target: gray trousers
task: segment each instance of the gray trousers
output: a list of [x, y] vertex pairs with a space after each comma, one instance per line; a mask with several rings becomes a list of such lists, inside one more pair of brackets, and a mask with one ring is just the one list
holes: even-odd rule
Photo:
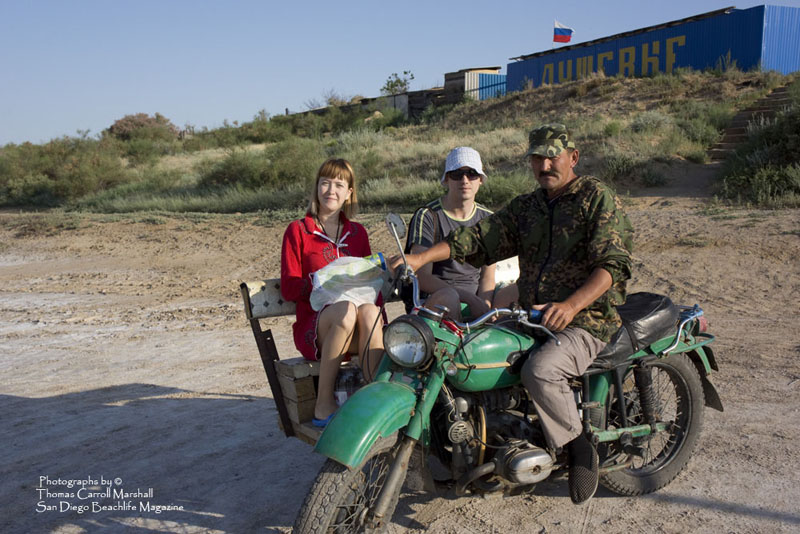
[[554, 449], [561, 447], [579, 435], [583, 429], [573, 392], [568, 383], [568, 379], [582, 375], [606, 344], [581, 328], [569, 327], [555, 334], [562, 343], [558, 347], [551, 338], [525, 362], [521, 372], [521, 378], [531, 397], [536, 411], [539, 417], [549, 446]]

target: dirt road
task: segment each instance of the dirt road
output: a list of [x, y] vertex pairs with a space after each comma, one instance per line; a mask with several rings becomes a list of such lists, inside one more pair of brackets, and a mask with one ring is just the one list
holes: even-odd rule
[[[302, 442], [282, 437], [251, 332], [242, 312], [237, 282], [277, 276], [283, 224], [267, 228], [256, 216], [177, 217], [151, 216], [67, 218], [53, 230], [40, 215], [0, 213], [0, 451], [0, 533], [60, 532], [287, 532], [322, 461]], [[698, 452], [686, 471], [661, 492], [641, 498], [622, 498], [603, 489], [584, 507], [570, 503], [564, 479], [540, 484], [533, 495], [499, 498], [406, 496], [398, 507], [393, 532], [468, 533], [592, 532], [800, 532], [800, 306], [800, 212], [721, 209], [694, 194], [702, 168], [691, 168], [669, 188], [631, 195], [628, 210], [636, 229], [636, 270], [630, 289], [669, 293], [676, 302], [704, 305], [709, 318], [721, 371], [712, 378], [725, 404], [725, 413], [708, 410]], [[393, 251], [378, 216], [361, 217], [371, 230], [375, 250]], [[270, 320], [282, 355], [292, 354], [289, 319]]]

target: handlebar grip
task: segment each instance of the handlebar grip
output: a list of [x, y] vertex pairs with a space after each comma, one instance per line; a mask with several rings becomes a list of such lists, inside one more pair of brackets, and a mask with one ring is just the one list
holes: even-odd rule
[[539, 310], [530, 310], [529, 313], [529, 319], [530, 321], [535, 323], [539, 323], [543, 315], [543, 312]]

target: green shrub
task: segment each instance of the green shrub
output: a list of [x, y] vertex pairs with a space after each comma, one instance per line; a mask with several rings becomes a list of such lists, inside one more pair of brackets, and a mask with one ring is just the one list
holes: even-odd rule
[[655, 131], [670, 126], [674, 120], [669, 116], [657, 111], [646, 111], [636, 115], [631, 123], [631, 128], [633, 132], [639, 133]]
[[739, 147], [732, 157], [728, 158], [722, 173], [721, 184], [721, 194], [731, 200], [771, 207], [790, 206], [800, 206], [800, 124], [800, 105], [795, 104], [787, 110], [777, 114], [774, 120], [761, 123], [749, 129], [749, 140]]
[[675, 94], [683, 89], [683, 73], [670, 73], [670, 74], [659, 72], [649, 77], [645, 83], [644, 86], [648, 85], [657, 90], [662, 91], [667, 94]]
[[400, 187], [396, 178], [383, 177], [363, 183], [359, 190], [359, 201], [362, 208], [379, 209], [391, 208], [406, 211], [411, 211], [443, 194], [443, 189], [438, 181], [415, 178], [405, 181]]
[[26, 174], [22, 176], [10, 178], [5, 184], [4, 190], [2, 194], [2, 204], [19, 205], [48, 206], [55, 206], [59, 204], [61, 199], [59, 199], [56, 193], [56, 184], [53, 180], [42, 174]]
[[379, 155], [377, 151], [373, 149], [369, 149], [362, 154], [352, 162], [354, 166], [354, 170], [359, 181], [366, 181], [385, 176], [385, 170], [382, 159]]
[[499, 208], [505, 205], [516, 196], [530, 192], [538, 186], [531, 172], [525, 168], [507, 173], [493, 173], [489, 179], [482, 185], [478, 193], [477, 200], [487, 206], [493, 209]]
[[375, 111], [380, 111], [381, 116], [377, 118], [369, 120], [367, 123], [365, 118], [365, 124], [369, 124], [370, 127], [376, 130], [379, 130], [390, 127], [398, 127], [407, 123], [405, 115], [402, 110], [393, 108], [382, 108]]
[[315, 113], [307, 112], [309, 113], [298, 114], [287, 116], [281, 116], [273, 117], [271, 122], [286, 128], [294, 135], [299, 137], [314, 138], [319, 138], [326, 130], [326, 126], [321, 116]]
[[203, 186], [228, 186], [238, 184], [248, 187], [257, 187], [272, 182], [271, 163], [265, 151], [248, 151], [240, 149], [235, 149], [230, 151], [224, 159], [214, 162], [205, 161], [200, 164], [199, 169], [200, 179], [199, 184]]
[[340, 133], [336, 138], [337, 145], [337, 150], [344, 154], [353, 154], [365, 150], [370, 150], [391, 142], [391, 137], [380, 131], [375, 131], [365, 127], [361, 127], [352, 130]]
[[53, 140], [43, 145], [35, 145], [28, 143], [21, 145], [8, 145], [0, 151], [0, 205], [35, 205], [54, 206], [90, 193], [103, 190], [129, 180], [130, 176], [123, 166], [117, 146], [110, 140], [95, 140], [84, 137], [77, 138], [65, 137]]
[[214, 162], [204, 162], [199, 169], [200, 178], [199, 185], [212, 187], [237, 185], [249, 188], [258, 188], [264, 186], [282, 187], [294, 183], [304, 184], [314, 178], [317, 170], [326, 157], [326, 153], [321, 143], [315, 140], [292, 137], [284, 141], [274, 144], [261, 151], [248, 151], [240, 149], [231, 150], [224, 159]]
[[177, 151], [177, 141], [169, 141], [135, 137], [130, 140], [122, 144], [123, 153], [131, 165], [135, 166], [155, 164], [159, 158], [166, 155], [173, 154]]
[[717, 130], [721, 130], [727, 126], [736, 112], [735, 103], [731, 101], [721, 102], [683, 99], [672, 101], [669, 106], [669, 110], [677, 118], [679, 123], [695, 120], [709, 124]]
[[282, 141], [288, 138], [291, 134], [291, 129], [284, 123], [267, 119], [266, 116], [257, 117], [252, 122], [246, 123], [241, 126], [241, 139], [250, 143], [272, 143]]
[[602, 165], [600, 173], [603, 180], [612, 183], [617, 180], [628, 175], [632, 172], [636, 165], [635, 161], [629, 156], [625, 154], [611, 154], [603, 158]]
[[90, 205], [81, 205], [80, 210], [110, 213], [123, 213], [140, 211], [161, 212], [196, 212], [219, 213], [254, 212], [262, 210], [272, 210], [284, 213], [289, 212], [295, 218], [302, 214], [306, 207], [307, 191], [296, 183], [283, 190], [277, 190], [273, 187], [265, 187], [253, 189], [236, 186], [215, 189], [150, 191], [144, 190], [122, 197], [104, 199]]
[[704, 148], [698, 148], [700, 149], [689, 150], [682, 152], [681, 155], [689, 161], [695, 163], [701, 164], [708, 163], [710, 160], [708, 153]]
[[442, 122], [447, 115], [455, 108], [456, 104], [449, 104], [437, 105], [429, 104], [423, 111], [418, 119], [420, 123], [432, 125]]
[[604, 125], [603, 132], [606, 137], [615, 137], [619, 136], [622, 130], [622, 125], [617, 121], [612, 121]]
[[641, 174], [641, 178], [642, 184], [646, 187], [661, 187], [667, 185], [667, 179], [664, 174], [650, 167], [648, 167], [643, 170]]
[[267, 147], [266, 152], [273, 164], [276, 182], [280, 186], [296, 183], [305, 185], [314, 179], [321, 164], [330, 156], [321, 141], [314, 139], [306, 139], [291, 137], [286, 140]]
[[699, 118], [692, 118], [690, 119], [682, 119], [677, 122], [678, 127], [684, 132], [687, 138], [704, 146], [712, 146], [721, 136], [719, 131], [714, 125], [703, 119]]
[[800, 164], [792, 164], [785, 166], [770, 165], [763, 167], [757, 168], [752, 172], [736, 173], [727, 175], [723, 178], [722, 192], [726, 197], [740, 202], [753, 203], [760, 206], [771, 207], [793, 207], [800, 206]]
[[245, 141], [243, 137], [243, 131], [237, 126], [231, 125], [225, 121], [222, 127], [207, 131], [202, 132], [198, 135], [206, 140], [212, 147], [226, 148], [231, 148], [241, 146]]

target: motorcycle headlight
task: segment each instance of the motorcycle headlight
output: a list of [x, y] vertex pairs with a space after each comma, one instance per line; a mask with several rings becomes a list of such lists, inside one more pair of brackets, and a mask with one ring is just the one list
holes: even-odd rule
[[412, 368], [424, 366], [432, 356], [434, 340], [433, 333], [427, 323], [419, 317], [414, 315], [406, 315], [398, 318], [385, 329], [383, 335], [384, 347], [391, 360], [402, 366]]

